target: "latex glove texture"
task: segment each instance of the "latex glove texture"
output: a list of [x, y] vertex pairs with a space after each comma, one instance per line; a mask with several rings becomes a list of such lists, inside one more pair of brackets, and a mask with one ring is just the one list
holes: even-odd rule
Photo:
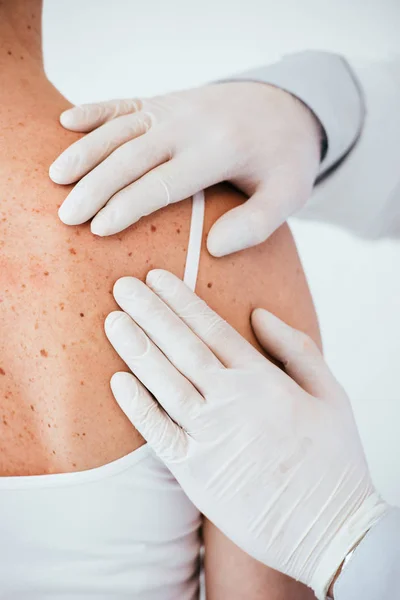
[[115, 299], [125, 312], [113, 312], [106, 318], [105, 329], [109, 340], [134, 374], [118, 373], [113, 376], [111, 384], [115, 398], [131, 421], [174, 475], [194, 504], [242, 549], [264, 563], [312, 587], [320, 599], [324, 598], [330, 583], [346, 554], [387, 508], [372, 484], [348, 398], [329, 370], [315, 344], [304, 334], [293, 329], [265, 310], [256, 309], [251, 317], [254, 330], [264, 349], [286, 367], [286, 373], [273, 364], [216, 314], [175, 276], [165, 271], [153, 270], [148, 274], [147, 284], [129, 277], [118, 280], [114, 289]]
[[223, 215], [212, 227], [207, 242], [210, 253], [218, 257], [261, 243], [309, 198], [319, 168], [321, 140], [320, 124], [309, 109], [287, 92], [266, 84], [251, 82], [233, 82], [210, 85], [190, 90], [147, 99], [117, 100], [73, 107], [61, 115], [61, 124], [71, 130], [90, 133], [65, 150], [50, 167], [50, 177], [58, 184], [68, 184], [79, 181], [60, 208], [59, 215], [63, 222], [70, 225], [80, 224], [94, 217], [91, 226], [92, 232], [101, 236], [115, 234], [147, 215], [171, 203], [180, 201], [213, 184], [228, 180], [250, 197], [247, 202]]

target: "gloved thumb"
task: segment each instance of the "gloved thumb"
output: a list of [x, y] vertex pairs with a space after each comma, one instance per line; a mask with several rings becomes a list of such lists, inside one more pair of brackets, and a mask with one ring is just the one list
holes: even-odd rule
[[142, 102], [137, 99], [126, 99], [122, 100], [112, 100], [103, 102], [88, 104], [77, 105], [63, 112], [60, 116], [60, 122], [63, 127], [70, 130], [78, 132], [88, 132], [113, 119], [120, 116], [139, 111], [142, 107]]
[[283, 365], [288, 375], [307, 392], [316, 397], [326, 397], [332, 390], [332, 386], [338, 385], [327, 365], [316, 343], [306, 334], [288, 325], [267, 310], [256, 308], [251, 315], [251, 323], [255, 334], [260, 344], [270, 356], [274, 358]]
[[285, 207], [277, 198], [272, 201], [271, 196], [266, 190], [259, 190], [252, 197], [243, 204], [229, 211], [217, 220], [209, 232], [207, 240], [207, 247], [210, 254], [216, 257], [224, 256], [254, 246], [263, 242], [284, 222], [289, 215], [285, 213]]

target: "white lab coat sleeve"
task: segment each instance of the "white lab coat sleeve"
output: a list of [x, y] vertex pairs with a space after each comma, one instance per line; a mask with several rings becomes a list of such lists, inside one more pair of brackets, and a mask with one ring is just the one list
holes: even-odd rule
[[285, 56], [278, 62], [234, 75], [224, 81], [255, 81], [271, 84], [290, 93], [295, 96], [311, 109], [318, 119], [325, 133], [327, 144], [327, 148], [320, 166], [320, 176], [324, 174], [345, 157], [355, 143], [361, 132], [364, 116], [364, 107], [363, 96], [360, 86], [354, 73], [344, 58], [336, 54], [320, 51], [305, 51]]
[[334, 589], [335, 600], [394, 600], [400, 597], [400, 508], [393, 508], [370, 530], [357, 548], [352, 557], [337, 580]]
[[377, 61], [348, 60], [363, 91], [365, 110], [365, 118], [362, 132], [355, 146], [342, 162], [316, 185], [312, 198], [298, 216], [309, 219], [323, 221], [343, 227], [365, 238], [400, 238], [400, 151], [399, 147], [400, 127], [400, 56]]

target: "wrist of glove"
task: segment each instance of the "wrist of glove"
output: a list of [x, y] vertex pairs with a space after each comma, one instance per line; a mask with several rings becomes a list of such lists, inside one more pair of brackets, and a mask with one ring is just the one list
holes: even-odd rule
[[115, 299], [124, 312], [114, 312], [106, 319], [106, 335], [133, 373], [117, 373], [112, 380], [112, 388], [117, 401], [135, 426], [165, 463], [198, 508], [240, 547], [260, 561], [312, 587], [320, 599], [325, 598], [331, 581], [347, 553], [387, 508], [373, 487], [348, 398], [329, 370], [315, 344], [305, 335], [293, 329], [266, 311], [258, 309], [252, 315], [253, 328], [262, 347], [287, 368], [285, 373], [255, 349], [172, 274], [158, 270], [148, 273], [147, 285], [132, 277], [117, 281], [114, 291]]

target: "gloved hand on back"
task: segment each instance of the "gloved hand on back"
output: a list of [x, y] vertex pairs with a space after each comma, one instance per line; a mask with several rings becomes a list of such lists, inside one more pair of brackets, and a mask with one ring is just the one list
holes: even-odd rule
[[78, 182], [61, 207], [59, 213], [61, 220], [68, 225], [77, 225], [92, 219], [91, 232], [101, 236], [114, 234], [128, 227], [143, 217], [171, 203], [180, 201], [211, 185], [228, 180], [250, 197], [247, 202], [223, 215], [213, 226], [206, 242], [211, 255], [221, 256], [256, 245], [269, 237], [287, 218], [304, 205], [310, 194], [319, 168], [321, 149], [321, 129], [319, 122], [309, 109], [291, 94], [267, 84], [252, 82], [233, 82], [216, 84], [153, 98], [119, 100], [73, 107], [61, 115], [61, 124], [69, 130], [89, 133], [62, 153], [50, 168], [50, 178], [59, 185]]
[[116, 373], [111, 383], [115, 398], [131, 421], [171, 471], [195, 505], [243, 550], [264, 563], [312, 587], [320, 599], [324, 598], [330, 583], [345, 556], [387, 508], [373, 486], [347, 396], [330, 372], [317, 347], [306, 335], [293, 329], [265, 310], [257, 309], [252, 313], [252, 325], [260, 343], [269, 354], [285, 366], [285, 373], [254, 348], [171, 273], [155, 269], [148, 274], [147, 284], [129, 276], [118, 280], [114, 289], [115, 299], [124, 312], [113, 312], [106, 318], [105, 328], [108, 338], [133, 373]]

